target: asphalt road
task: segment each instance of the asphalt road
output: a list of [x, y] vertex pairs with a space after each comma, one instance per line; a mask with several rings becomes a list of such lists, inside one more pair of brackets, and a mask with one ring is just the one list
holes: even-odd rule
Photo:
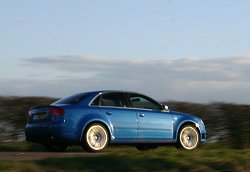
[[21, 161], [38, 160], [49, 158], [54, 158], [75, 157], [80, 157], [97, 156], [102, 155], [108, 153], [95, 153], [77, 152], [66, 152], [62, 153], [58, 152], [0, 152], [0, 160], [4, 160]]

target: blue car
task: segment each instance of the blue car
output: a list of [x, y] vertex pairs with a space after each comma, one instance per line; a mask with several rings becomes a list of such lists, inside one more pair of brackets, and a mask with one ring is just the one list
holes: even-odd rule
[[119, 91], [95, 91], [76, 94], [59, 100], [47, 106], [41, 106], [31, 107], [29, 111], [27, 124], [25, 128], [26, 140], [44, 145], [45, 148], [50, 151], [62, 151], [66, 150], [67, 146], [76, 145], [80, 145], [86, 150], [92, 152], [97, 152], [103, 150], [108, 144], [125, 144], [134, 145], [140, 150], [144, 150], [153, 148], [159, 145], [174, 145], [178, 148], [183, 148], [189, 150], [196, 148], [199, 144], [206, 141], [206, 131], [203, 121], [198, 117], [178, 112], [170, 111], [167, 106], [161, 104], [149, 97], [135, 92]]

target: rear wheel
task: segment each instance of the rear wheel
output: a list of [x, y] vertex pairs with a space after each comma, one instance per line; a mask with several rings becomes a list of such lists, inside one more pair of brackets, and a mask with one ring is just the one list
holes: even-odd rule
[[51, 152], [62, 152], [66, 150], [67, 149], [67, 145], [61, 144], [48, 144], [44, 145], [45, 148], [46, 149]]
[[199, 134], [199, 133], [196, 128], [192, 125], [187, 125], [183, 126], [180, 130], [180, 131], [178, 135], [178, 139], [176, 147], [179, 148], [183, 148], [187, 150], [191, 150], [196, 148], [199, 144], [199, 139], [200, 141]]
[[109, 137], [108, 133], [105, 127], [102, 125], [98, 123], [95, 123], [88, 126], [82, 139], [82, 145], [85, 150], [92, 152], [96, 152], [101, 151], [106, 147], [108, 143]]

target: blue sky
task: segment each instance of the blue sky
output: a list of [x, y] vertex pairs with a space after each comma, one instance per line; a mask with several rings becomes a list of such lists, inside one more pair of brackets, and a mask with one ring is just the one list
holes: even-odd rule
[[244, 0], [239, 1], [231, 0], [187, 0], [88, 0], [52, 0], [35, 1], [29, 0], [12, 0], [10, 1], [0, 1], [0, 56], [1, 60], [0, 67], [0, 95], [41, 96], [51, 96], [62, 97], [77, 92], [99, 89], [121, 89], [139, 91], [154, 97], [159, 100], [170, 100], [202, 102], [222, 101], [240, 103], [250, 103], [249, 87], [250, 81], [248, 75], [250, 71], [250, 1]]

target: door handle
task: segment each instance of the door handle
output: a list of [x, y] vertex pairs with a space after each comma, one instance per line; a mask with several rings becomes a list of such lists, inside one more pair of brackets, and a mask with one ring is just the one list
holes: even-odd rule
[[138, 113], [140, 117], [144, 117], [145, 115], [142, 113]]
[[112, 113], [108, 111], [105, 113], [108, 115], [112, 115]]

